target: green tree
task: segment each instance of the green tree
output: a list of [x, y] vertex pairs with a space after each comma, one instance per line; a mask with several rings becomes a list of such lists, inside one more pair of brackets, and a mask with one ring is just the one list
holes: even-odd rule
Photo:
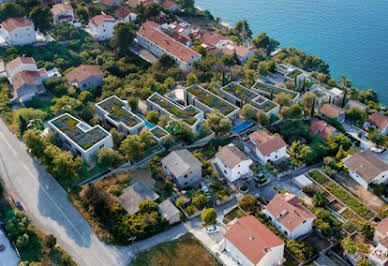
[[51, 28], [52, 15], [49, 8], [43, 8], [39, 6], [35, 6], [32, 10], [29, 15], [29, 16], [34, 23], [35, 26], [40, 32], [45, 33]]
[[192, 202], [195, 207], [200, 210], [206, 207], [210, 202], [209, 198], [203, 193], [196, 193], [192, 198]]
[[150, 200], [146, 200], [141, 202], [140, 201], [138, 208], [139, 206], [139, 211], [145, 213], [150, 213], [158, 210], [159, 207], [157, 203]]
[[252, 32], [247, 21], [245, 20], [241, 20], [237, 21], [234, 27], [231, 31], [233, 34], [239, 36], [239, 39], [244, 42], [245, 41], [251, 38], [252, 38]]
[[358, 261], [356, 266], [374, 266], [374, 264], [368, 261], [369, 260], [365, 257], [364, 257], [359, 261]]
[[200, 83], [199, 82], [199, 81], [197, 77], [194, 73], [189, 73], [186, 78], [186, 86], [188, 87], [192, 85]]
[[149, 130], [145, 129], [142, 129], [139, 135], [139, 136], [141, 140], [144, 144], [145, 149], [149, 148], [150, 147], [156, 143], [155, 138], [154, 140], [153, 135]]
[[141, 140], [141, 138], [137, 135], [128, 135], [127, 137], [122, 143], [120, 147], [120, 150], [124, 155], [127, 160], [132, 161], [142, 158], [144, 155], [144, 144]]
[[93, 96], [91, 92], [89, 91], [85, 90], [81, 92], [78, 97], [80, 101], [84, 104], [85, 104], [93, 100]]
[[57, 241], [54, 235], [50, 234], [51, 235], [46, 235], [44, 239], [44, 244], [47, 248], [52, 249], [56, 246]]
[[129, 97], [127, 101], [129, 106], [133, 112], [136, 112], [138, 109], [138, 101], [139, 101], [137, 97], [133, 96], [132, 96], [130, 97]]
[[214, 224], [216, 223], [217, 215], [216, 210], [213, 208], [210, 208], [203, 210], [201, 214], [201, 218], [203, 222], [204, 225], [209, 225]]
[[287, 106], [289, 105], [291, 101], [291, 97], [290, 95], [283, 92], [280, 93], [276, 95], [276, 97], [272, 100], [274, 101], [280, 105], [281, 106]]
[[66, 112], [73, 113], [77, 110], [82, 106], [81, 102], [77, 99], [67, 96], [63, 96], [60, 98], [55, 98], [51, 101], [55, 104], [54, 105], [50, 107], [52, 112], [55, 114], [58, 114]]
[[242, 107], [241, 111], [241, 115], [244, 119], [249, 120], [254, 120], [256, 115], [256, 111], [255, 110], [251, 104], [246, 104]]
[[258, 49], [264, 49], [268, 57], [279, 45], [279, 43], [277, 40], [273, 39], [266, 35], [267, 34], [263, 32], [259, 34], [252, 40], [253, 45]]
[[146, 118], [146, 119], [150, 122], [154, 124], [158, 124], [159, 120], [159, 116], [160, 116], [158, 112], [153, 110], [148, 112], [147, 111]]
[[193, 10], [194, 8], [194, 0], [179, 0], [182, 10], [183, 9], [189, 10]]
[[372, 240], [374, 235], [375, 229], [373, 225], [369, 222], [365, 221], [360, 221], [358, 224], [358, 232], [359, 232], [366, 238], [370, 240]]
[[79, 173], [81, 169], [83, 166], [83, 158], [79, 157], [74, 158], [73, 154], [70, 152], [62, 152], [62, 153], [55, 157], [52, 162], [52, 175], [66, 183], [76, 180], [79, 178]]
[[207, 117], [207, 121], [211, 130], [212, 130], [218, 135], [230, 133], [229, 132], [232, 126], [231, 120], [223, 117], [223, 115], [217, 110], [212, 113], [210, 113]]
[[329, 201], [328, 200], [322, 193], [318, 192], [319, 193], [314, 194], [312, 201], [315, 207], [325, 207], [328, 203]]
[[116, 128], [112, 128], [110, 131], [110, 133], [112, 136], [114, 147], [116, 149], [118, 149], [120, 147], [121, 143], [124, 138], [124, 134], [123, 133], [118, 131]]
[[254, 212], [256, 208], [257, 201], [255, 197], [249, 194], [247, 195], [245, 195], [239, 202], [240, 207], [244, 210], [250, 213], [254, 213]]
[[304, 112], [312, 116], [313, 115], [314, 115], [312, 111], [315, 103], [315, 99], [316, 95], [312, 92], [308, 92], [303, 95], [302, 100], [304, 108]]
[[13, 123], [14, 127], [18, 130], [18, 135], [23, 135], [25, 130], [28, 129], [28, 125], [30, 121], [35, 120], [43, 120], [47, 117], [47, 113], [38, 109], [28, 108], [21, 108], [13, 112]]
[[298, 259], [302, 260], [306, 260], [310, 258], [314, 255], [314, 250], [311, 246], [307, 246], [305, 242], [298, 241], [294, 240], [289, 240], [286, 245], [286, 246]]
[[131, 45], [136, 35], [136, 30], [133, 23], [129, 22], [130, 23], [123, 23], [119, 22], [121, 23], [116, 24], [114, 28], [114, 36], [111, 40], [112, 47], [116, 49], [118, 55], [121, 56], [128, 54], [130, 45]]
[[259, 110], [256, 115], [257, 122], [261, 125], [263, 126], [268, 125], [269, 121], [269, 119], [267, 115], [263, 110]]
[[22, 6], [13, 2], [5, 2], [7, 3], [3, 3], [0, 7], [0, 18], [1, 22], [7, 19], [7, 18], [16, 17], [21, 17], [26, 15]]
[[121, 163], [123, 159], [121, 154], [117, 151], [110, 148], [108, 148], [104, 146], [98, 151], [97, 156], [97, 163], [103, 167], [116, 167]]
[[357, 250], [357, 247], [355, 241], [349, 237], [347, 237], [341, 240], [341, 245], [344, 250], [350, 254], [354, 254]]
[[352, 107], [345, 111], [346, 119], [352, 121], [352, 122], [357, 124], [358, 125], [362, 125], [362, 124], [365, 120], [366, 116], [362, 111], [360, 108], [356, 107]]
[[40, 135], [40, 130], [31, 129], [26, 131], [23, 135], [23, 139], [26, 145], [30, 150], [32, 155], [38, 158], [42, 158], [44, 153], [44, 150], [46, 146], [46, 141]]

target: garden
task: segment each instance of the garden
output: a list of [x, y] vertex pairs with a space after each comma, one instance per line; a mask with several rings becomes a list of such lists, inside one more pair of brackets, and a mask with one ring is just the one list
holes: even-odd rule
[[272, 98], [276, 97], [276, 95], [280, 93], [284, 93], [291, 96], [291, 99], [294, 100], [298, 95], [298, 93], [293, 91], [292, 91], [282, 88], [274, 86], [271, 86], [267, 84], [260, 82], [256, 82], [256, 83], [252, 88], [263, 92], [267, 97], [271, 97], [272, 94]]
[[202, 189], [195, 191], [193, 188], [182, 195], [176, 198], [175, 201], [175, 205], [179, 208], [180, 208], [189, 216], [195, 215], [205, 208], [210, 207], [210, 200], [209, 198]]

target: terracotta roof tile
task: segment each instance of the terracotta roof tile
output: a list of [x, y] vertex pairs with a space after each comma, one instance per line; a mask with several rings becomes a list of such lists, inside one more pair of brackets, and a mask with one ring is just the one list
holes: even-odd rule
[[147, 6], [149, 6], [154, 3], [154, 0], [129, 0], [127, 1], [130, 6], [135, 7], [138, 5], [142, 4], [142, 5], [146, 7]]
[[6, 31], [10, 32], [17, 28], [22, 27], [34, 26], [32, 25], [34, 24], [27, 19], [23, 17], [16, 17], [14, 18], [9, 18], [2, 22], [2, 26]]
[[222, 148], [216, 155], [217, 158], [225, 165], [230, 169], [234, 168], [235, 166], [244, 161], [249, 160], [250, 160], [239, 148], [234, 145], [227, 145]]
[[69, 4], [64, 3], [61, 3], [53, 5], [52, 9], [51, 7], [51, 12], [53, 15], [57, 15], [63, 12], [68, 11], [73, 11], [73, 9], [71, 5]]
[[284, 242], [281, 240], [264, 225], [260, 222], [253, 216], [247, 216], [231, 222], [227, 226], [225, 237], [243, 254], [255, 265], [257, 265], [265, 255], [269, 251], [273, 248], [284, 245]]
[[17, 57], [17, 58], [7, 63], [6, 68], [8, 72], [11, 72], [18, 67], [23, 64], [32, 64], [36, 65], [36, 64], [35, 60], [31, 57]]
[[115, 20], [112, 16], [108, 15], [98, 15], [93, 17], [92, 17], [89, 22], [96, 26], [100, 26], [102, 24], [106, 22], [109, 22], [114, 23], [115, 21]]
[[260, 152], [262, 154], [265, 156], [269, 155], [274, 152], [286, 146], [287, 145], [284, 141], [280, 136], [274, 136], [267, 133], [266, 131], [262, 130], [258, 130], [250, 134], [250, 138], [254, 140], [257, 144], [257, 148]]
[[336, 130], [333, 126], [329, 125], [326, 121], [315, 119], [314, 118], [311, 122], [310, 128], [310, 132], [315, 135], [316, 134], [322, 138], [325, 139], [336, 132]]
[[187, 63], [189, 63], [192, 59], [196, 57], [200, 57], [201, 55], [193, 50], [187, 47], [181, 43], [175, 40], [171, 37], [162, 32], [158, 28], [159, 24], [152, 21], [147, 21], [140, 28], [137, 33], [145, 38], [181, 60]]
[[388, 125], [388, 117], [381, 113], [377, 112], [373, 113], [374, 114], [369, 115], [367, 120], [372, 124], [374, 124], [377, 128], [381, 129], [385, 129]]
[[300, 203], [298, 198], [294, 195], [289, 193], [283, 194], [277, 194], [269, 203], [266, 207], [266, 210], [278, 221], [291, 232], [304, 221], [307, 219], [315, 218], [315, 215], [306, 207]]
[[77, 82], [81, 82], [85, 80], [91, 76], [104, 76], [103, 72], [102, 72], [98, 66], [94, 65], [79, 65], [81, 66], [77, 67], [71, 71], [66, 75], [66, 79], [70, 82], [73, 82], [75, 79]]
[[248, 47], [244, 46], [234, 45], [236, 44], [229, 44], [231, 45], [227, 45], [223, 50], [223, 53], [231, 55], [235, 53], [240, 57], [245, 57], [247, 54], [255, 49], [253, 46]]
[[13, 76], [12, 80], [11, 78], [11, 83], [15, 90], [17, 90], [24, 85], [28, 84], [29, 85], [37, 85], [35, 86], [41, 85], [41, 76], [39, 72], [37, 71], [22, 71]]
[[117, 8], [114, 13], [118, 18], [122, 19], [126, 18], [129, 14], [134, 13], [136, 13], [130, 9], [129, 8], [124, 6], [121, 6]]
[[329, 103], [324, 103], [320, 109], [320, 112], [324, 115], [326, 116], [334, 119], [338, 117], [338, 116], [342, 111], [342, 109], [341, 108]]
[[177, 4], [175, 2], [170, 0], [165, 0], [167, 1], [164, 1], [162, 5], [164, 7], [162, 8], [168, 9]]
[[385, 218], [377, 225], [376, 230], [377, 231], [382, 234], [385, 235], [387, 235], [388, 233], [388, 217], [386, 218]]
[[205, 44], [209, 46], [215, 46], [221, 41], [225, 40], [229, 40], [229, 38], [216, 32], [205, 32], [201, 34], [201, 36], [200, 41]]
[[343, 160], [345, 166], [351, 170], [351, 171], [356, 173], [364, 179], [368, 184], [374, 180], [379, 174], [385, 171], [388, 171], [388, 164], [379, 158], [369, 151], [363, 151], [349, 156]]

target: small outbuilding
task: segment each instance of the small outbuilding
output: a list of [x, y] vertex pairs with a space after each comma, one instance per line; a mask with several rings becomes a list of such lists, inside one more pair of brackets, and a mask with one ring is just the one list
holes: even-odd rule
[[167, 221], [171, 224], [172, 224], [176, 223], [180, 221], [180, 212], [177, 207], [175, 207], [173, 203], [168, 199], [159, 204], [159, 211], [163, 217], [165, 217]]
[[156, 201], [159, 197], [159, 195], [154, 192], [151, 187], [147, 186], [147, 185], [140, 181], [138, 181], [133, 184], [125, 189], [123, 193], [119, 198], [119, 201], [122, 207], [130, 214], [134, 214], [138, 212], [139, 210], [139, 204], [144, 201], [147, 200]]
[[293, 179], [294, 183], [301, 189], [303, 189], [305, 187], [312, 185], [313, 183], [309, 178], [302, 174], [298, 176]]

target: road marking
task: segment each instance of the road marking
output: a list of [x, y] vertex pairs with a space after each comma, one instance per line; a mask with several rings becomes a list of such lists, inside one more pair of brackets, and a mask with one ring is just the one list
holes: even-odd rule
[[[34, 174], [25, 164], [25, 163], [21, 162], [21, 164], [29, 175], [34, 179], [38, 181], [39, 187], [39, 189], [43, 190], [47, 197], [59, 211], [65, 218], [74, 230], [78, 233], [82, 240], [85, 245], [86, 241], [84, 237], [74, 224], [71, 221], [65, 213], [57, 204], [46, 190], [40, 183], [38, 179]], [[0, 134], [4, 141], [10, 149], [15, 156], [17, 156], [17, 152], [16, 152], [7, 140], [2, 132], [0, 132]], [[2, 162], [7, 177], [10, 182], [13, 183], [9, 177], [8, 174], [7, 167], [4, 161], [3, 156], [0, 152], [1, 163]], [[93, 250], [94, 249], [90, 249], [94, 255], [95, 258], [103, 265], [102, 261]], [[15, 179], [11, 179], [16, 181], [21, 188], [20, 183], [18, 179], [17, 178]], [[92, 237], [94, 233], [90, 227], [91, 233], [91, 240], [89, 241], [92, 241]]]

